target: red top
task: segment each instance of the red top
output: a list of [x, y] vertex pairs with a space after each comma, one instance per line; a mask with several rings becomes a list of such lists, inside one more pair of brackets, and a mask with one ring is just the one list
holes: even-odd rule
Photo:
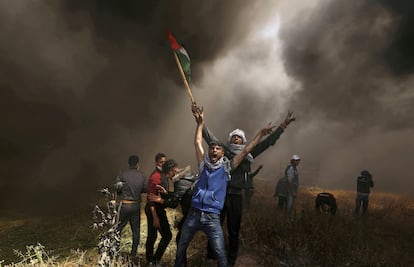
[[[161, 185], [161, 172], [156, 168], [150, 176], [149, 180], [148, 181], [147, 194], [148, 196], [151, 192], [153, 194], [158, 195], [158, 191], [156, 187], [156, 185]], [[150, 202], [148, 199], [147, 197], [147, 201]]]

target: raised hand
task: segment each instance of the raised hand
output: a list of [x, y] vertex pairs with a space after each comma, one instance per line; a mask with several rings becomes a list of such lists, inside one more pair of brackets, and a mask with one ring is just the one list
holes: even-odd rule
[[263, 136], [267, 135], [271, 133], [275, 127], [276, 126], [271, 124], [273, 123], [269, 122], [265, 127], [261, 129], [261, 135]]
[[205, 120], [204, 119], [203, 107], [198, 107], [195, 102], [193, 102], [191, 107], [193, 115], [197, 123], [201, 123]]
[[156, 188], [160, 194], [167, 195], [168, 193], [168, 192], [164, 187], [160, 185], [156, 185]]
[[196, 102], [192, 102], [191, 109], [193, 114], [195, 114], [198, 107], [197, 106]]
[[296, 118], [293, 116], [293, 112], [292, 110], [288, 110], [288, 113], [283, 123], [287, 126], [288, 125], [293, 121], [295, 121]]

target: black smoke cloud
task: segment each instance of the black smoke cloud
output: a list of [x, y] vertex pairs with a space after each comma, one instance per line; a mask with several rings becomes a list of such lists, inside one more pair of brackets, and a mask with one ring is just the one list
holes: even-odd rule
[[281, 38], [284, 43], [284, 54], [286, 70], [289, 75], [301, 83], [302, 89], [292, 99], [293, 105], [301, 108], [303, 119], [313, 123], [319, 130], [310, 129], [307, 135], [302, 136], [314, 144], [312, 155], [320, 158], [320, 173], [318, 182], [330, 186], [342, 185], [352, 188], [355, 174], [366, 167], [376, 174], [378, 188], [412, 193], [410, 189], [412, 184], [410, 172], [407, 167], [413, 164], [410, 154], [413, 148], [413, 96], [413, 59], [411, 45], [414, 39], [413, 18], [414, 5], [409, 1], [332, 1], [328, 3], [321, 3], [314, 10], [302, 12], [293, 23], [281, 28]]
[[[166, 30], [172, 30], [191, 50], [192, 59], [198, 63], [208, 62], [237, 36], [226, 34], [238, 23], [238, 1], [230, 1], [225, 5], [218, 1], [205, 3], [190, 1], [45, 1], [21, 3], [6, 1], [1, 4], [0, 70], [1, 84], [2, 130], [0, 135], [1, 157], [1, 207], [36, 212], [58, 212], [96, 200], [98, 188], [106, 186], [111, 186], [119, 170], [125, 167], [128, 155], [137, 153], [141, 158], [141, 168], [149, 174], [153, 167], [153, 156], [160, 151], [173, 155], [184, 164], [192, 164], [193, 158], [191, 135], [193, 123], [189, 107], [166, 36]], [[174, 117], [176, 105], [182, 105], [181, 111], [187, 118]], [[202, 74], [195, 65], [193, 79], [197, 81]]]
[[[378, 188], [402, 191], [407, 187], [410, 144], [399, 142], [412, 140], [412, 63], [411, 51], [406, 44], [412, 41], [411, 5], [407, 2], [335, 1], [327, 5], [318, 3], [306, 10], [295, 2], [263, 1], [253, 4], [249, 1], [141, 1], [89, 0], [18, 2], [9, 0], [0, 5], [0, 74], [2, 130], [0, 134], [1, 156], [0, 207], [36, 212], [56, 212], [91, 204], [96, 200], [98, 188], [111, 186], [119, 169], [126, 167], [127, 156], [135, 152], [141, 157], [141, 167], [148, 175], [153, 167], [153, 156], [161, 151], [174, 158], [182, 165], [194, 165], [192, 142], [194, 124], [185, 93], [166, 38], [166, 31], [170, 29], [189, 51], [193, 62], [193, 92], [199, 103], [205, 106], [208, 125], [222, 140], [233, 128], [242, 127], [250, 137], [267, 120], [279, 122], [288, 106], [294, 108], [299, 118], [282, 137], [277, 145], [258, 160], [265, 163], [264, 175], [273, 179], [283, 168], [292, 153], [299, 153], [302, 157], [303, 183], [337, 187], [353, 187], [353, 178], [361, 168], [369, 168], [384, 185]], [[280, 35], [281, 50], [277, 49], [274, 41], [266, 41], [253, 34], [279, 13], [281, 18]], [[402, 186], [388, 182], [391, 176], [398, 176]], [[306, 163], [317, 170], [306, 176]], [[284, 68], [273, 66], [273, 55]]]

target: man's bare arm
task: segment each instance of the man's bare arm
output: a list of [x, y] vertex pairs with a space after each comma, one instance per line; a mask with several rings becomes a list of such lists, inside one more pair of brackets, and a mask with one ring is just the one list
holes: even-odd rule
[[204, 156], [204, 150], [202, 144], [202, 132], [204, 124], [204, 116], [203, 109], [193, 104], [192, 107], [193, 114], [195, 118], [197, 125], [195, 133], [194, 142], [196, 157], [196, 159], [199, 166], [202, 161]]

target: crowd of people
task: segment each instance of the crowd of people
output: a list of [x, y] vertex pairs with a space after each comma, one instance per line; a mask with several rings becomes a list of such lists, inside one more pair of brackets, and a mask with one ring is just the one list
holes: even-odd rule
[[[210, 132], [205, 123], [203, 108], [193, 103], [191, 110], [196, 122], [194, 145], [198, 169], [197, 173], [181, 172], [176, 161], [168, 158], [164, 153], [158, 153], [155, 157], [155, 168], [148, 179], [139, 168], [139, 157], [134, 155], [129, 157], [129, 168], [120, 174], [116, 182], [116, 188], [119, 199], [119, 205], [117, 230], [121, 233], [124, 227], [129, 223], [132, 230], [132, 246], [130, 254], [132, 258], [137, 258], [137, 250], [140, 240], [140, 214], [141, 194], [147, 193], [145, 212], [147, 219], [146, 262], [151, 266], [161, 266], [162, 257], [173, 237], [165, 208], [176, 208], [180, 203], [183, 216], [178, 225], [178, 232], [176, 238], [177, 247], [174, 267], [187, 266], [187, 249], [195, 234], [201, 230], [207, 237], [207, 256], [209, 260], [217, 262], [217, 266], [234, 266], [237, 260], [240, 242], [240, 231], [244, 206], [249, 209], [253, 192], [253, 180], [263, 166], [259, 166], [254, 172], [250, 168], [255, 159], [277, 141], [291, 122], [295, 120], [293, 112], [289, 111], [284, 121], [277, 127], [271, 124], [266, 125], [248, 142], [242, 129], [236, 129], [229, 134], [227, 142], [223, 143]], [[278, 207], [289, 215], [293, 209], [299, 186], [299, 176], [297, 168], [301, 160], [298, 155], [293, 155], [282, 177], [277, 183], [274, 196], [278, 198]], [[373, 185], [372, 176], [368, 171], [363, 171], [358, 178], [358, 190], [356, 202], [355, 216], [358, 216], [361, 204], [363, 215], [368, 207], [368, 196]], [[334, 216], [337, 209], [335, 196], [325, 191], [316, 197], [316, 210], [327, 211]], [[226, 219], [228, 241], [226, 246], [224, 239], [223, 223]], [[155, 250], [155, 244], [159, 233], [161, 237]], [[203, 138], [207, 145], [206, 152], [203, 146]], [[174, 181], [173, 191], [169, 184]]]

